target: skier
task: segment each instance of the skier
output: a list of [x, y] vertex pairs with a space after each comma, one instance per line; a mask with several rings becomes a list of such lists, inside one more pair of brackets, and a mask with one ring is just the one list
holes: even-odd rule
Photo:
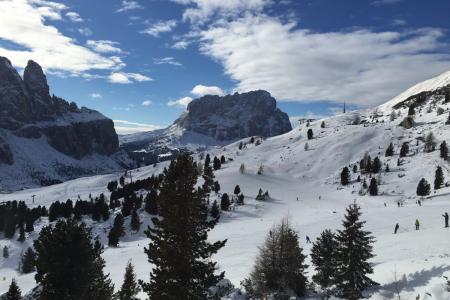
[[399, 208], [400, 206], [400, 201], [397, 202], [398, 206]]
[[444, 217], [445, 223], [445, 228], [448, 228], [449, 226], [449, 216], [447, 212], [445, 212], [442, 216]]
[[422, 206], [422, 204], [421, 200], [418, 200], [419, 207], [420, 206]]
[[311, 243], [311, 241], [309, 237], [310, 236], [306, 236], [306, 241], [307, 245], [309, 243]]
[[419, 230], [420, 224], [418, 219], [416, 219], [415, 224], [416, 231], [417, 230]]
[[399, 228], [399, 224], [397, 223], [396, 223], [394, 231], [394, 234], [397, 234]]

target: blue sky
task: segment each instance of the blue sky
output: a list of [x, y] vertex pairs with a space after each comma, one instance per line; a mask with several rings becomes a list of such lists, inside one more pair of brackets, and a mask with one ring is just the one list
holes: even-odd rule
[[38, 0], [0, 0], [0, 55], [8, 57], [20, 71], [29, 59], [35, 60], [43, 66], [47, 73], [52, 92], [66, 99], [97, 110], [116, 121], [116, 128], [122, 133], [147, 130], [168, 125], [181, 114], [190, 100], [208, 93], [222, 94], [260, 89], [266, 89], [279, 100], [278, 106], [293, 117], [302, 115], [317, 116], [330, 115], [341, 109], [343, 100], [352, 108], [379, 105], [417, 82], [450, 70], [450, 17], [450, 2], [445, 0], [341, 0], [135, 0], [56, 1]]

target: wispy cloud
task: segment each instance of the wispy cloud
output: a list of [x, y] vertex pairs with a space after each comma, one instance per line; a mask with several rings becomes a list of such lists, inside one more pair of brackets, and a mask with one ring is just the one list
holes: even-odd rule
[[104, 53], [122, 53], [123, 51], [118, 47], [116, 46], [120, 43], [107, 40], [88, 40], [86, 43], [87, 46], [93, 50], [97, 52]]
[[89, 96], [91, 97], [89, 98], [96, 99], [101, 99], [103, 98], [101, 94], [96, 92], [93, 93], [92, 92]]
[[111, 73], [108, 78], [108, 81], [112, 83], [125, 84], [129, 84], [135, 82], [141, 82], [152, 81], [152, 78], [149, 77], [141, 74], [135, 73], [115, 72], [116, 73]]
[[154, 37], [159, 37], [160, 34], [170, 32], [175, 28], [177, 24], [176, 20], [168, 20], [164, 21], [159, 21], [149, 26], [144, 30], [143, 29], [142, 33], [150, 35]]
[[136, 1], [130, 1], [124, 0], [121, 3], [121, 7], [115, 11], [118, 12], [124, 12], [139, 9], [143, 9], [143, 6], [141, 5]]
[[81, 34], [87, 37], [93, 35], [93, 31], [90, 28], [86, 27], [82, 27], [84, 28], [80, 28], [79, 27], [78, 32]]
[[68, 12], [66, 13], [66, 17], [67, 17], [73, 22], [82, 22], [84, 21], [78, 13], [71, 11], [73, 12]]
[[125, 120], [113, 120], [115, 129], [116, 129], [117, 133], [122, 134], [128, 134], [140, 132], [144, 132], [156, 130], [161, 128], [160, 126], [149, 124], [133, 122]]
[[155, 58], [154, 60], [154, 64], [160, 65], [165, 64], [167, 64], [175, 66], [182, 66], [182, 64], [176, 60], [175, 59], [174, 57], [165, 57], [163, 58]]
[[144, 106], [151, 106], [153, 102], [150, 100], [144, 100], [141, 105]]
[[167, 105], [172, 107], [187, 108], [188, 104], [193, 100], [191, 97], [184, 97], [177, 100], [174, 100], [168, 101]]

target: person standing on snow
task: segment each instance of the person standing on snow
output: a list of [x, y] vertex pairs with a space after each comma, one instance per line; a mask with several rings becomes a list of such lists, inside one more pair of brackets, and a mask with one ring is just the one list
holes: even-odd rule
[[399, 228], [399, 224], [397, 223], [396, 223], [394, 231], [394, 234], [397, 234]]
[[419, 230], [420, 224], [418, 219], [416, 219], [415, 224], [416, 231], [417, 230]]
[[311, 241], [309, 237], [310, 236], [306, 236], [306, 241], [307, 245], [309, 243], [311, 243]]
[[442, 216], [444, 217], [445, 223], [445, 228], [448, 228], [449, 226], [449, 216], [447, 212], [445, 212]]

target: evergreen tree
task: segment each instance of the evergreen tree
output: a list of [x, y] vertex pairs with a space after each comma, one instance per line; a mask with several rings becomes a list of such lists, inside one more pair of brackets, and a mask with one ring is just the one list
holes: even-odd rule
[[424, 197], [430, 194], [430, 185], [425, 178], [422, 178], [419, 182], [416, 190], [416, 194], [419, 196]]
[[445, 123], [447, 125], [449, 125], [450, 123], [450, 111], [447, 119]]
[[366, 160], [365, 161], [365, 171], [368, 173], [372, 172], [372, 161], [370, 155], [368, 155]]
[[139, 299], [135, 296], [140, 292], [140, 287], [136, 279], [136, 274], [135, 274], [133, 265], [129, 261], [128, 263], [125, 271], [124, 280], [122, 286], [117, 295], [118, 300], [135, 300]]
[[234, 189], [234, 194], [236, 195], [240, 194], [241, 190], [239, 185], [236, 185]]
[[141, 223], [140, 224], [140, 219], [136, 209], [134, 209], [131, 218], [131, 229], [137, 232], [138, 231], [139, 231]]
[[257, 299], [267, 299], [271, 297], [275, 299], [287, 299], [291, 293], [301, 297], [305, 294], [307, 279], [305, 275], [307, 267], [305, 264], [305, 256], [302, 252], [302, 248], [299, 246], [298, 235], [290, 225], [286, 218], [281, 223], [273, 228], [268, 235], [264, 244], [260, 249], [260, 253], [256, 259], [255, 265], [250, 275], [249, 285], [254, 292]]
[[321, 123], [321, 128], [325, 128], [325, 123], [323, 120]]
[[400, 157], [404, 157], [408, 154], [409, 150], [409, 146], [408, 142], [404, 142], [401, 147], [400, 153]]
[[223, 211], [227, 211], [228, 210], [230, 205], [230, 201], [229, 197], [227, 193], [224, 193], [221, 198], [221, 208]]
[[5, 259], [9, 257], [9, 251], [7, 246], [4, 246], [3, 249], [3, 258], [5, 258]]
[[203, 189], [205, 193], [209, 194], [213, 189], [214, 187], [214, 180], [215, 176], [214, 175], [213, 170], [210, 166], [205, 163], [203, 176], [204, 182], [202, 186]]
[[42, 300], [65, 299], [85, 299], [108, 300], [112, 298], [114, 287], [107, 275], [104, 275], [103, 270], [105, 264], [100, 255], [101, 251], [97, 251], [92, 244], [92, 237], [90, 232], [84, 223], [79, 224], [73, 219], [60, 220], [53, 226], [44, 227], [41, 231], [37, 240], [33, 243], [37, 254], [36, 266], [37, 272], [35, 279], [42, 289], [39, 299]]
[[392, 142], [391, 142], [386, 150], [385, 155], [386, 157], [393, 156], [394, 154], [394, 148]]
[[347, 208], [347, 213], [343, 222], [344, 229], [337, 232], [336, 239], [337, 244], [336, 251], [336, 264], [335, 283], [342, 297], [349, 300], [354, 300], [362, 298], [362, 291], [369, 287], [377, 284], [366, 275], [373, 273], [373, 269], [372, 264], [367, 261], [374, 257], [372, 244], [374, 243], [374, 239], [370, 232], [362, 230], [366, 221], [359, 221], [361, 214], [360, 209], [355, 203]]
[[350, 172], [348, 168], [349, 167], [344, 167], [342, 170], [340, 177], [341, 175], [341, 184], [344, 185], [344, 186], [349, 184], [350, 178]]
[[336, 262], [335, 261], [335, 253], [337, 246], [334, 233], [330, 232], [332, 231], [328, 229], [321, 233], [321, 234], [313, 244], [311, 251], [311, 260], [316, 270], [316, 274], [312, 276], [313, 281], [324, 289], [329, 287], [334, 284]]
[[413, 105], [410, 105], [408, 111], [408, 116], [412, 116], [415, 115], [415, 110]]
[[214, 192], [217, 194], [220, 190], [221, 186], [220, 188], [220, 185], [218, 181], [215, 181], [214, 184]]
[[375, 178], [372, 178], [370, 181], [369, 190], [369, 194], [372, 196], [377, 196], [378, 194], [378, 186], [377, 182]]
[[16, 282], [14, 278], [13, 278], [9, 287], [9, 289], [2, 299], [7, 300], [19, 300], [23, 299], [21, 295], [21, 291]]
[[445, 141], [443, 141], [440, 145], [440, 157], [444, 159], [445, 160], [449, 159], [448, 158], [448, 149], [447, 145]]
[[371, 166], [371, 171], [372, 173], [376, 173], [380, 172], [381, 168], [382, 168], [382, 164], [380, 159], [377, 157], [375, 157]]
[[219, 159], [215, 156], [213, 160], [213, 166], [214, 170], [219, 170], [221, 167], [221, 163], [220, 159]]
[[435, 172], [434, 187], [435, 190], [441, 188], [444, 182], [444, 175], [441, 167], [439, 166], [438, 166]]
[[113, 226], [110, 231], [108, 235], [108, 245], [113, 247], [117, 247], [119, 242], [120, 237], [121, 237], [125, 234], [124, 227], [124, 219], [121, 213], [120, 213], [116, 215]]
[[434, 136], [432, 132], [429, 132], [425, 138], [425, 142], [424, 151], [427, 152], [431, 152], [435, 150], [436, 144]]
[[224, 273], [215, 275], [216, 263], [211, 260], [211, 256], [224, 246], [226, 241], [220, 241], [212, 243], [208, 243], [208, 233], [217, 223], [218, 219], [213, 219], [209, 217], [206, 191], [201, 188], [196, 188], [198, 172], [192, 159], [187, 153], [177, 157], [164, 172], [159, 195], [159, 209], [161, 218], [152, 218], [154, 226], [145, 232], [150, 239], [149, 246], [144, 250], [148, 257], [149, 262], [154, 265], [149, 283], [140, 282], [144, 292], [148, 294], [150, 299], [207, 299], [210, 287], [214, 285], [224, 277]]
[[32, 272], [35, 271], [36, 258], [36, 254], [31, 247], [29, 247], [21, 259], [21, 268], [20, 268], [22, 273], [27, 274]]
[[220, 213], [217, 202], [215, 199], [212, 205], [210, 213], [212, 218], [216, 219], [219, 218], [220, 214]]
[[245, 198], [243, 194], [241, 193], [242, 194], [238, 195], [237, 202], [238, 205], [244, 205], [244, 198]]
[[4, 236], [5, 238], [10, 239], [14, 237], [16, 229], [16, 223], [14, 215], [11, 213], [7, 214], [6, 214], [4, 222], [4, 230], [3, 228]]
[[357, 173], [358, 172], [358, 168], [356, 164], [353, 166], [353, 173]]
[[155, 215], [159, 214], [158, 213], [157, 197], [157, 193], [156, 190], [152, 189], [146, 196], [145, 201], [145, 211], [150, 214]]
[[314, 139], [313, 138], [313, 132], [311, 128], [309, 130], [308, 128], [307, 135], [308, 140]]
[[23, 223], [22, 222], [19, 226], [19, 238], [17, 240], [20, 242], [24, 242], [26, 238], [25, 237], [25, 231]]
[[26, 216], [25, 231], [29, 233], [34, 231], [34, 221], [35, 221], [33, 216], [31, 212], [27, 212]]
[[220, 159], [220, 163], [223, 164], [226, 162], [225, 156], [223, 154]]

